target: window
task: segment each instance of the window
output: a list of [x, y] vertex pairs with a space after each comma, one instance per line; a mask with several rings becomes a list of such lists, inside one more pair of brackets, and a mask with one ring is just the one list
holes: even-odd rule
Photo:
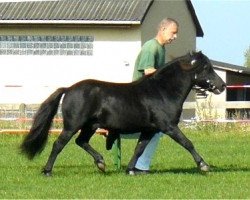
[[227, 86], [227, 101], [250, 101], [250, 85], [234, 85], [232, 86]]
[[2, 35], [0, 38], [0, 55], [51, 55], [49, 56], [57, 55], [61, 55], [65, 56], [70, 55], [93, 56], [93, 46], [94, 36], [8, 36]]
[[[231, 86], [227, 86], [227, 101], [250, 101], [250, 85], [229, 85]], [[229, 119], [250, 119], [250, 109], [248, 108], [233, 109], [231, 108], [232, 109], [227, 109], [227, 115]]]

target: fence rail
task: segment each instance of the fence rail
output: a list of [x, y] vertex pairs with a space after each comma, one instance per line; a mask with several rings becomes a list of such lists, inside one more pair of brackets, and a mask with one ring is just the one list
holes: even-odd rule
[[[39, 104], [25, 104], [21, 103], [23, 104], [0, 104], [0, 119], [5, 118], [28, 118], [32, 118], [35, 113], [39, 107], [41, 105]], [[250, 101], [230, 101], [228, 102], [213, 103], [213, 108], [224, 109], [250, 109]], [[197, 103], [195, 102], [184, 102], [183, 109], [196, 109], [197, 107]], [[61, 113], [61, 108], [59, 105], [58, 114], [59, 116]]]
[[[228, 101], [226, 102], [221, 102], [213, 103], [213, 108], [224, 109], [250, 109], [250, 101]], [[197, 107], [197, 103], [195, 102], [185, 102], [183, 106], [184, 109], [195, 109]]]
[[[9, 129], [13, 130], [13, 132], [27, 132], [26, 130], [30, 129], [32, 121], [32, 119], [34, 116], [40, 105], [41, 104], [0, 104], [0, 133], [4, 132], [8, 132]], [[54, 130], [55, 130], [62, 127], [61, 122], [62, 122], [61, 118], [61, 106], [59, 106], [58, 113], [56, 114], [52, 128]]]
[[[2, 120], [7, 119], [11, 120], [22, 119], [28, 119], [26, 120], [33, 118], [34, 115], [38, 109], [40, 105], [41, 104], [25, 104], [21, 103], [23, 104], [0, 104], [0, 119]], [[61, 106], [59, 106], [57, 117], [61, 115]]]
[[[5, 129], [22, 130], [29, 129], [31, 126], [31, 122], [33, 117], [40, 105], [41, 104], [0, 104], [0, 132], [7, 130]], [[229, 113], [227, 113], [230, 119], [224, 119], [219, 121], [229, 122], [236, 122], [233, 116], [235, 112], [239, 111], [241, 112], [240, 116], [242, 121], [250, 120], [250, 101], [231, 101], [229, 102], [221, 103], [217, 103], [213, 105], [213, 109], [224, 109]], [[62, 124], [61, 106], [59, 106], [58, 112], [54, 119], [53, 127], [52, 128], [56, 130], [61, 128]], [[197, 109], [198, 105], [196, 102], [185, 102], [182, 109]], [[211, 119], [214, 121], [218, 122], [218, 119]]]

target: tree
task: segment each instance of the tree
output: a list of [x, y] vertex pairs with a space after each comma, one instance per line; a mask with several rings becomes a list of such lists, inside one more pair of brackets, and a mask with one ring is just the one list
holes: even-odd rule
[[245, 52], [244, 54], [245, 60], [244, 66], [250, 68], [250, 45], [249, 47]]

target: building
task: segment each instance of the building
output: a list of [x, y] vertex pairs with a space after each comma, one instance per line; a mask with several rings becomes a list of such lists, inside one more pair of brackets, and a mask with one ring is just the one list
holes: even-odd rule
[[211, 120], [216, 119], [250, 119], [250, 68], [240, 66], [222, 62], [211, 60], [215, 70], [223, 80], [227, 83], [227, 87], [226, 91], [219, 95], [209, 94], [206, 99], [202, 98], [197, 100], [196, 105], [192, 105], [196, 108], [196, 115], [201, 119]]
[[203, 32], [190, 0], [169, 1], [153, 0], [56, 0], [52, 1], [0, 2], [0, 64], [1, 68], [0, 91], [0, 104], [26, 104], [41, 103], [55, 88], [68, 86], [83, 79], [91, 78], [116, 82], [131, 82], [132, 74], [135, 59], [143, 43], [149, 39], [155, 36], [158, 23], [165, 17], [175, 18], [180, 23], [180, 28], [177, 41], [167, 47], [169, 61], [173, 57], [177, 57], [196, 49], [196, 37], [203, 37]]
[[[225, 118], [236, 119], [250, 119], [250, 68], [242, 67], [243, 66], [234, 65], [227, 63], [215, 61], [212, 61], [214, 68], [218, 71], [220, 71], [221, 75], [224, 79], [227, 84], [227, 89], [225, 93], [223, 95], [224, 102], [219, 103], [223, 105], [224, 105], [225, 117]], [[218, 97], [215, 101], [219, 102]]]

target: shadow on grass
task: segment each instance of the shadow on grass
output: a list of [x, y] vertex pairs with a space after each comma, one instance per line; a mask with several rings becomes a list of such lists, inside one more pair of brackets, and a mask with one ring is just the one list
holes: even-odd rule
[[[88, 164], [84, 165], [59, 165], [54, 167], [52, 172], [58, 175], [69, 176], [73, 174], [93, 174], [97, 175], [98, 174], [106, 176], [113, 175], [127, 174], [126, 173], [126, 166], [122, 166], [122, 168], [120, 169], [108, 168], [107, 166], [106, 171], [107, 172], [100, 172], [95, 165]], [[211, 166], [210, 172], [207, 173], [201, 172], [196, 167], [188, 168], [176, 168], [166, 169], [152, 170], [150, 174], [152, 175], [163, 174], [189, 174], [200, 175], [204, 175], [212, 173], [216, 173], [237, 172], [250, 172], [250, 167], [243, 167], [231, 165], [229, 166]], [[27, 168], [33, 169], [37, 168], [37, 173], [43, 174], [42, 173], [42, 168], [41, 166], [40, 170], [38, 166], [30, 166]]]
[[[250, 167], [244, 167], [229, 165], [231, 166], [218, 166], [220, 167], [214, 166], [210, 166], [210, 171], [207, 173], [217, 173], [234, 172], [250, 172]], [[195, 168], [175, 168], [171, 169], [155, 170], [151, 172], [154, 173], [164, 173], [185, 174], [200, 174], [205, 175], [206, 173], [207, 172], [202, 172], [198, 170], [200, 169], [193, 167]]]
[[[190, 168], [175, 168], [167, 169], [151, 170], [151, 174], [162, 174], [166, 173], [171, 174], [193, 174], [204, 175], [208, 174], [205, 172], [201, 172], [198, 168], [194, 167]], [[230, 165], [228, 166], [210, 166], [210, 171], [207, 173], [217, 173], [234, 172], [250, 172], [250, 165], [249, 167], [245, 167]], [[116, 170], [108, 171], [109, 174], [118, 173], [125, 173], [126, 169], [126, 166], [121, 166], [123, 167], [119, 170]]]
[[217, 173], [224, 172], [250, 172], [250, 166], [248, 167], [243, 167], [231, 165], [227, 166], [220, 166], [222, 167], [211, 166], [211, 172], [219, 172]]

